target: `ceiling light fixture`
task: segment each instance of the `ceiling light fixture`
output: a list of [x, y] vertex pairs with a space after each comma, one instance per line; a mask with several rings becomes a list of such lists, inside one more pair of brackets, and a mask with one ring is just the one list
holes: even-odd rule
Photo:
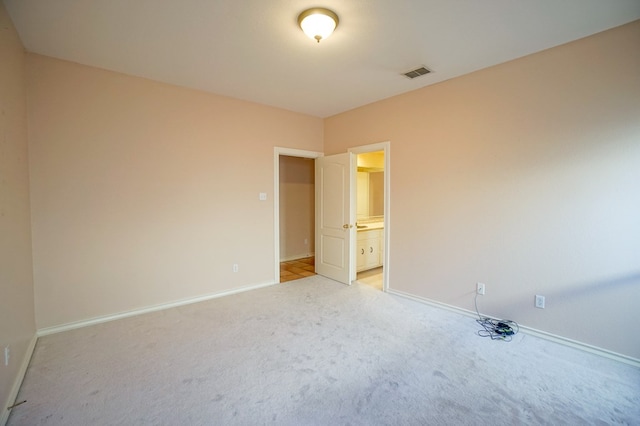
[[337, 14], [328, 9], [322, 8], [312, 8], [302, 12], [298, 17], [298, 23], [300, 27], [307, 36], [318, 41], [318, 43], [322, 40], [330, 36], [337, 26], [339, 21]]

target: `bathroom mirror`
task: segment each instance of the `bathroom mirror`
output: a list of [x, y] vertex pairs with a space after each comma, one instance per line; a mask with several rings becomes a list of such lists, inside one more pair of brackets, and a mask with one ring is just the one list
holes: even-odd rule
[[363, 168], [358, 168], [357, 181], [357, 217], [359, 220], [370, 219], [377, 217], [383, 218], [384, 214], [384, 172], [368, 170]]

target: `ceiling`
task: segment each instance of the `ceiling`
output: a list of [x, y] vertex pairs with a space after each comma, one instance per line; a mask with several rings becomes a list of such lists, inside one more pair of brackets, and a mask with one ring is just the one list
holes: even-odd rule
[[[3, 0], [27, 51], [137, 76], [282, 108], [319, 117], [326, 117], [382, 99], [452, 78], [593, 34], [640, 18], [640, 0], [313, 0]], [[305, 36], [297, 25], [297, 15], [307, 7], [329, 7], [339, 15], [340, 22], [335, 34], [318, 44]], [[411, 80], [401, 74], [420, 66], [426, 66], [434, 72]]]

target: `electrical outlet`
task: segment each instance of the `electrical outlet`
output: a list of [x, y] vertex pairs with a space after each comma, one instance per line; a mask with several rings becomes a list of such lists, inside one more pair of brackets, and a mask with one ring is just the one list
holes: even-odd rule
[[541, 295], [536, 295], [535, 298], [535, 307], [537, 308], [544, 309], [545, 307], [545, 297]]
[[9, 346], [6, 346], [4, 349], [4, 360], [5, 366], [8, 366], [9, 364], [10, 354], [10, 350]]
[[477, 294], [482, 295], [486, 294], [485, 293], [485, 284], [483, 283], [478, 282], [477, 285]]
[[239, 271], [239, 267], [238, 264], [233, 264], [233, 272], [236, 273]]

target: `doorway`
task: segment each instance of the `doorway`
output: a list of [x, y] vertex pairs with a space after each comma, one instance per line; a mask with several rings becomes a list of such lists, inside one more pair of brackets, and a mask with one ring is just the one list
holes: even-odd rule
[[357, 211], [356, 215], [357, 221], [356, 265], [357, 281], [383, 291], [384, 252], [384, 150], [379, 151], [367, 152], [357, 154], [356, 159], [357, 168], [356, 189]]
[[315, 190], [314, 175], [314, 160], [324, 154], [317, 152], [276, 147], [274, 151], [274, 209], [275, 261], [274, 282], [278, 283], [314, 275], [314, 232], [315, 212], [313, 203]]
[[[380, 247], [380, 254], [383, 266], [381, 271], [382, 285], [382, 291], [387, 291], [389, 287], [390, 253], [389, 247], [390, 235], [390, 163], [390, 141], [350, 148], [349, 152], [356, 154], [372, 153], [382, 151], [384, 160], [383, 173], [383, 204], [382, 239]], [[281, 240], [280, 221], [281, 216], [280, 209], [280, 156], [286, 156], [313, 159], [325, 156], [321, 152], [275, 147], [274, 152], [274, 264], [274, 282], [280, 283]], [[352, 269], [351, 282], [358, 280], [356, 268]], [[356, 241], [353, 240], [351, 256], [356, 257]], [[354, 177], [357, 171], [354, 164]], [[356, 190], [352, 193], [356, 196]], [[363, 274], [362, 278], [366, 278]]]
[[356, 248], [356, 280], [386, 292], [389, 288], [390, 252], [389, 248], [390, 230], [390, 141], [350, 148], [349, 151], [357, 155], [357, 176], [358, 184], [356, 190], [359, 207], [357, 213], [358, 234]]
[[279, 234], [280, 242], [279, 254], [280, 258], [280, 282], [291, 281], [315, 275], [315, 180], [315, 170], [314, 159], [310, 158], [280, 155], [279, 160], [279, 219], [280, 230]]

